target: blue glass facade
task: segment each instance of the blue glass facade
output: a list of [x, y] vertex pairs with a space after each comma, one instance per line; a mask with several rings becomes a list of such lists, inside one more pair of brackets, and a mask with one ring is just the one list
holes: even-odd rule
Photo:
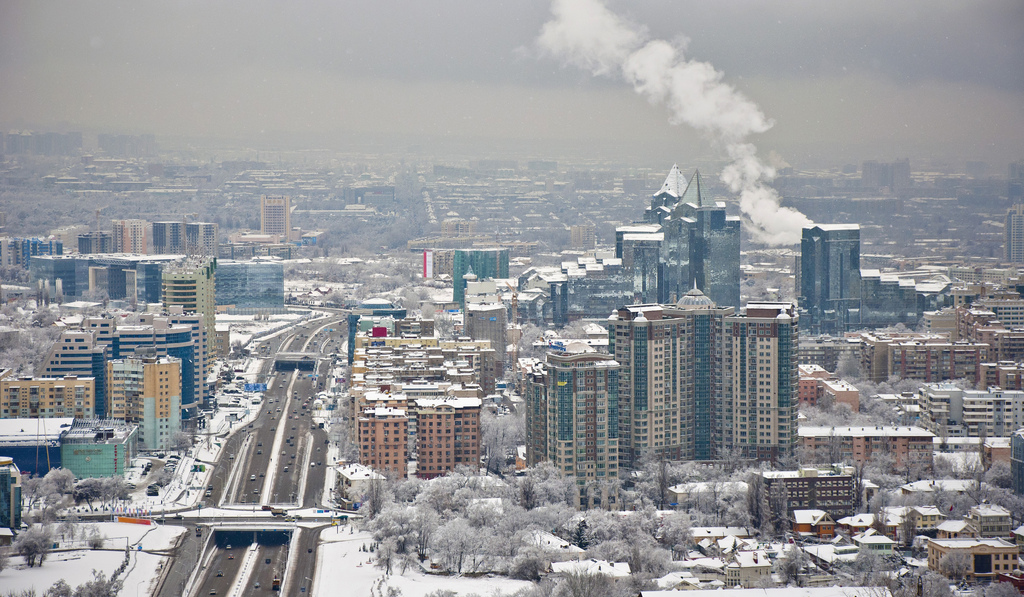
[[284, 307], [283, 273], [283, 264], [276, 262], [249, 262], [219, 261], [215, 279], [216, 291], [216, 304], [221, 305], [232, 305], [237, 308], [280, 309]]

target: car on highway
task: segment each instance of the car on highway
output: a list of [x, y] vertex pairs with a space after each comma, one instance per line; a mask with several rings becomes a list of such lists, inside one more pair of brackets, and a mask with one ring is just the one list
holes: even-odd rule
[[250, 481], [256, 481], [257, 478], [255, 474], [254, 474], [250, 476]]
[[223, 571], [222, 570], [218, 570], [216, 574], [217, 577], [223, 577], [224, 575]]

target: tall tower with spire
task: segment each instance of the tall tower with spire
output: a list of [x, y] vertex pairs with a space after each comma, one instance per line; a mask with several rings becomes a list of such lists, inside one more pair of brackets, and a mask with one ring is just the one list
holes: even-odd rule
[[661, 188], [652, 198], [650, 207], [645, 212], [645, 224], [662, 235], [659, 251], [657, 303], [674, 303], [695, 286], [718, 305], [740, 307], [740, 219], [726, 215], [726, 203], [709, 198], [699, 170], [695, 170], [687, 182], [678, 166], [674, 164]]

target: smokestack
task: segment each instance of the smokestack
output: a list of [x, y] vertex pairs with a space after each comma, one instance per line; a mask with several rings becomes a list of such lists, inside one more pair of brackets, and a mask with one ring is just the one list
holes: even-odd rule
[[685, 59], [682, 48], [663, 40], [648, 40], [644, 29], [614, 14], [599, 0], [554, 0], [552, 7], [553, 20], [546, 22], [536, 43], [543, 51], [568, 63], [589, 70], [596, 75], [619, 76], [632, 85], [635, 91], [653, 103], [665, 105], [670, 111], [670, 123], [684, 123], [705, 134], [712, 142], [725, 148], [731, 163], [721, 172], [721, 179], [739, 198], [740, 208], [754, 238], [770, 245], [791, 245], [799, 242], [803, 228], [813, 224], [807, 217], [795, 209], [782, 207], [777, 192], [765, 184], [774, 178], [776, 170], [756, 157], [756, 146], [746, 141], [750, 135], [767, 131], [775, 123], [766, 117], [757, 105], [723, 80], [724, 75], [709, 63]]

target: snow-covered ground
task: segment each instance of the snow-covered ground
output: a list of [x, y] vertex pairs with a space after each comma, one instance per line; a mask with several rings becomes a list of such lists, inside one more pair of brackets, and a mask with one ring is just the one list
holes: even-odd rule
[[281, 314], [271, 314], [268, 319], [257, 319], [252, 315], [240, 315], [218, 314], [216, 318], [218, 324], [228, 324], [230, 328], [230, 345], [240, 342], [245, 345], [257, 334], [264, 334], [292, 326], [308, 314], [300, 312], [290, 312]]
[[[34, 590], [40, 595], [59, 579], [64, 579], [72, 588], [92, 579], [92, 569], [103, 572], [108, 578], [123, 562], [125, 545], [131, 548], [129, 564], [125, 573], [121, 578], [124, 582], [121, 595], [126, 597], [146, 594], [154, 588], [159, 576], [159, 571], [167, 559], [163, 554], [152, 553], [171, 549], [180, 535], [186, 531], [183, 527], [105, 522], [95, 524], [106, 538], [103, 550], [78, 549], [51, 553], [41, 567], [28, 568], [20, 557], [12, 557], [10, 567], [0, 573], [0, 585], [4, 592]], [[83, 523], [80, 527], [92, 526]]]
[[472, 578], [427, 574], [420, 569], [411, 567], [402, 574], [399, 569], [393, 570], [391, 575], [385, 575], [384, 570], [373, 565], [373, 554], [359, 550], [373, 542], [369, 532], [355, 532], [350, 526], [339, 526], [321, 532], [316, 575], [313, 585], [313, 597], [332, 597], [338, 594], [338, 587], [345, 587], [345, 594], [355, 596], [386, 595], [388, 587], [400, 588], [402, 597], [420, 597], [443, 588], [454, 592], [458, 595], [476, 594], [492, 596], [513, 593], [525, 587], [531, 586], [531, 582], [514, 580], [502, 576]]

